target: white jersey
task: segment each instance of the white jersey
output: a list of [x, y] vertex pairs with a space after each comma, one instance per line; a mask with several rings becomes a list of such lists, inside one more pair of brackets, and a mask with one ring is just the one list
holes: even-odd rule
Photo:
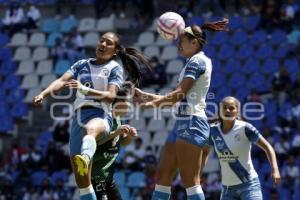
[[223, 134], [221, 129], [220, 124], [211, 127], [210, 131], [210, 135], [208, 143], [213, 146], [218, 157], [221, 166], [222, 182], [223, 185], [228, 186], [237, 185], [248, 181], [258, 177], [258, 176], [253, 166], [251, 156], [251, 143], [256, 143], [260, 137], [262, 137], [258, 130], [250, 124], [244, 121], [236, 120], [234, 125], [230, 132]]
[[205, 110], [206, 106], [205, 100], [210, 85], [212, 68], [212, 64], [211, 59], [206, 56], [202, 50], [200, 52], [191, 57], [187, 62], [185, 66], [181, 72], [179, 78], [179, 83], [185, 78], [191, 78], [195, 80], [193, 87], [189, 90], [185, 97], [182, 101], [177, 103], [177, 114], [186, 115], [193, 115], [201, 117], [206, 118]]
[[[120, 88], [123, 82], [123, 68], [116, 61], [112, 60], [104, 64], [99, 65], [95, 65], [90, 62], [96, 59], [91, 59], [86, 59], [80, 60], [71, 66], [67, 72], [72, 74], [73, 78], [78, 80], [85, 86], [92, 88], [99, 91], [107, 91], [109, 84], [114, 84]], [[107, 113], [111, 114], [111, 105], [103, 101], [96, 99], [91, 96], [85, 96], [78, 89], [76, 95], [76, 99], [74, 105], [75, 110], [83, 106], [92, 106], [101, 108]]]

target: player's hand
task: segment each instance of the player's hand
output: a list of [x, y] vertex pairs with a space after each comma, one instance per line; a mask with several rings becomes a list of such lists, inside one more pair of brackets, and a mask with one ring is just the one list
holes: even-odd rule
[[119, 135], [123, 134], [121, 135], [125, 135], [129, 134], [130, 130], [131, 132], [131, 127], [128, 125], [121, 125], [116, 131]]
[[278, 169], [274, 169], [276, 170], [272, 170], [272, 179], [273, 185], [277, 186], [279, 183], [281, 179], [280, 174]]
[[133, 103], [135, 104], [139, 104], [143, 102], [143, 91], [138, 88], [134, 88], [133, 95]]
[[39, 94], [40, 95], [35, 96], [33, 100], [33, 102], [35, 105], [39, 105], [42, 104], [43, 99], [44, 99], [43, 95]]
[[126, 135], [132, 138], [134, 138], [138, 136], [137, 131], [134, 127], [130, 127], [130, 130], [128, 134]]
[[78, 81], [73, 79], [71, 80], [66, 82], [64, 86], [66, 87], [78, 89], [83, 85]]
[[149, 101], [149, 102], [140, 103], [139, 106], [144, 109], [153, 108], [155, 107], [155, 105], [153, 101]]

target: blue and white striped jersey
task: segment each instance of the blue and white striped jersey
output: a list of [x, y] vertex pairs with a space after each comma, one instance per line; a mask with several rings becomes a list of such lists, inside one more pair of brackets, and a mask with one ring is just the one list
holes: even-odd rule
[[[94, 60], [92, 57], [88, 59], [84, 59], [80, 60], [71, 66], [67, 72], [72, 74], [73, 78], [79, 81], [84, 85], [91, 88], [101, 91], [107, 91], [108, 85], [112, 84], [117, 86], [120, 88], [123, 83], [123, 69], [117, 61], [112, 60], [104, 64], [99, 65], [95, 65], [90, 62]], [[83, 106], [87, 106], [88, 105], [102, 108], [107, 113], [111, 113], [111, 105], [106, 102], [100, 100], [96, 100], [92, 97], [83, 95], [79, 90], [77, 90], [76, 97], [74, 104], [75, 110]]]
[[261, 136], [261, 135], [257, 129], [249, 123], [240, 120], [236, 120], [234, 125], [232, 129], [228, 133], [224, 134], [221, 129], [220, 124], [215, 125], [211, 127], [210, 132], [210, 136], [208, 142], [208, 144], [213, 146], [218, 157], [221, 166], [222, 182], [223, 185], [228, 186], [237, 185], [248, 181], [258, 177], [258, 176], [253, 166], [251, 156], [251, 144], [257, 142]]

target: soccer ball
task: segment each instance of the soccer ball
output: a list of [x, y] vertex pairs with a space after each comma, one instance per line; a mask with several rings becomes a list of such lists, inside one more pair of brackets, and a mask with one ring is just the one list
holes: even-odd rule
[[159, 17], [157, 21], [157, 30], [161, 37], [167, 40], [175, 40], [183, 30], [185, 27], [185, 23], [183, 18], [178, 14], [174, 12], [166, 12]]

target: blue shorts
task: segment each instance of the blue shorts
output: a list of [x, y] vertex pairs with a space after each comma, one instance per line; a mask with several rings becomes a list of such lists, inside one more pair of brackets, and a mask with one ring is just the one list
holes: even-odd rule
[[96, 118], [100, 118], [103, 119], [106, 129], [105, 135], [108, 135], [111, 129], [112, 125], [112, 118], [109, 114], [105, 113], [103, 109], [99, 108], [88, 107], [84, 107], [79, 109], [75, 111], [75, 115], [73, 116], [72, 121], [70, 136], [69, 143], [70, 156], [76, 155], [81, 153], [81, 149], [83, 136], [84, 127], [83, 127], [86, 123], [92, 119]]
[[236, 199], [245, 200], [263, 200], [262, 192], [261, 190], [261, 186], [258, 178], [255, 178], [247, 182], [238, 185], [230, 186], [223, 186], [220, 200], [232, 200]]
[[200, 147], [201, 149], [205, 144], [206, 146], [209, 136], [210, 128], [207, 119], [195, 116], [182, 116], [176, 120], [175, 124], [173, 129], [169, 134], [166, 141], [168, 143], [175, 143], [177, 139], [183, 140], [187, 142], [195, 145]]

